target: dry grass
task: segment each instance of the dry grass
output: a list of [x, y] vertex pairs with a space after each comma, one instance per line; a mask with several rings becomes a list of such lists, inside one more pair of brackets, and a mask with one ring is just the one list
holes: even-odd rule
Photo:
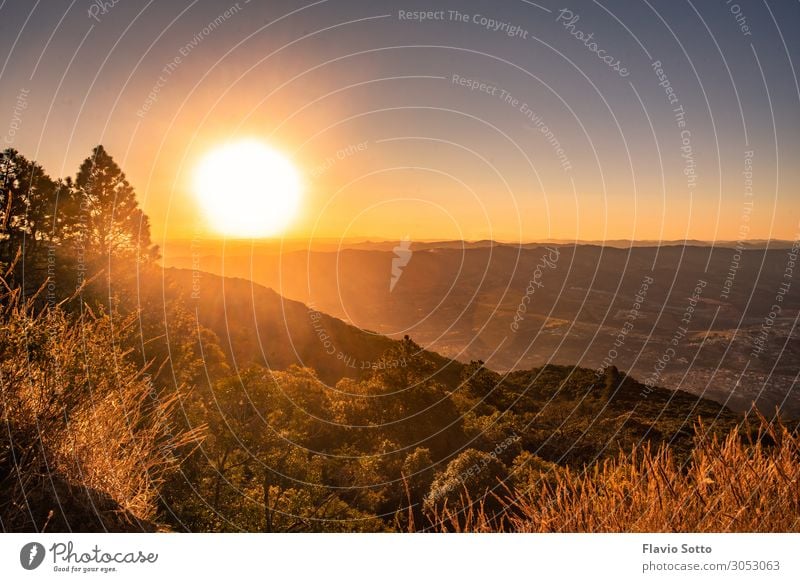
[[433, 529], [443, 531], [587, 532], [800, 532], [800, 436], [779, 423], [769, 423], [759, 416], [760, 427], [753, 439], [743, 439], [738, 429], [721, 439], [715, 436], [698, 437], [689, 463], [684, 468], [677, 464], [668, 448], [651, 451], [648, 446], [637, 447], [629, 453], [595, 466], [584, 473], [563, 469], [550, 476], [549, 483], [537, 478], [527, 486], [498, 496], [506, 506], [501, 515], [489, 516], [482, 502], [469, 504], [469, 509], [459, 513], [440, 506], [430, 517]]
[[156, 517], [159, 485], [178, 462], [177, 450], [198, 438], [196, 434], [178, 433], [168, 420], [181, 393], [157, 394], [147, 376], [128, 362], [117, 341], [129, 322], [112, 322], [111, 317], [89, 313], [72, 318], [56, 307], [34, 314], [32, 303], [21, 304], [14, 291], [1, 299], [0, 319], [0, 526], [7, 531], [56, 529], [77, 530], [110, 530], [152, 528]]

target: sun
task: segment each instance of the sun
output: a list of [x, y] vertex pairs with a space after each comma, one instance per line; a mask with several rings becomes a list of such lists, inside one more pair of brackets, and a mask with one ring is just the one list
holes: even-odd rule
[[240, 238], [259, 238], [277, 235], [284, 231], [296, 216], [302, 195], [302, 184], [299, 174], [289, 159], [260, 140], [248, 139], [222, 145], [207, 153], [199, 162], [194, 173], [194, 190], [197, 201], [210, 227], [222, 235]]

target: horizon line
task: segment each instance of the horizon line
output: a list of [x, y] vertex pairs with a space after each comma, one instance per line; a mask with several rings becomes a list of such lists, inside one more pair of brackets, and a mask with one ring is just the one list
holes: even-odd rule
[[[522, 241], [484, 238], [474, 239], [424, 238], [411, 241], [417, 243], [448, 243], [461, 242], [469, 244], [482, 243], [491, 243], [509, 245], [544, 244], [552, 243], [557, 244], [605, 244], [609, 243], [668, 244], [699, 243], [710, 244], [727, 243], [725, 244], [738, 243], [744, 245], [756, 243], [794, 243], [796, 240], [780, 238], [721, 239], [699, 239], [695, 238], [677, 239], [628, 239], [624, 238], [592, 239], [547, 238]], [[335, 237], [264, 237], [254, 238], [240, 237], [194, 236], [192, 237], [162, 237], [158, 239], [164, 242], [185, 242], [190, 243], [197, 240], [238, 244], [246, 243], [251, 244], [291, 242], [360, 243], [393, 243], [402, 239], [396, 238], [390, 238], [363, 236], [357, 236], [341, 238]]]

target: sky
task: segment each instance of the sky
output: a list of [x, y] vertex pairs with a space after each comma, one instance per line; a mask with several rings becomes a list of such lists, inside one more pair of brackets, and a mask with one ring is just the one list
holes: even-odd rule
[[0, 127], [5, 144], [40, 162], [52, 177], [72, 176], [94, 146], [101, 142], [125, 171], [149, 217], [156, 241], [210, 236], [213, 218], [200, 212], [192, 185], [198, 161], [217, 145], [243, 138], [262, 140], [285, 154], [299, 171], [304, 186], [300, 211], [283, 237], [538, 240], [680, 240], [797, 239], [800, 232], [800, 95], [796, 68], [800, 62], [800, 2], [645, 0], [641, 2], [470, 1], [450, 2], [191, 0], [181, 1], [7, 0], [0, 2]]

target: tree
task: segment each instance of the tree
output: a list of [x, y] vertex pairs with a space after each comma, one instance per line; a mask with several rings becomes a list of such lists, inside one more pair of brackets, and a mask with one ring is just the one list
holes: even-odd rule
[[436, 509], [444, 504], [452, 511], [461, 512], [470, 504], [483, 504], [487, 511], [499, 510], [499, 505], [492, 493], [507, 476], [507, 468], [495, 455], [469, 448], [465, 450], [449, 463], [445, 471], [438, 475], [433, 482], [429, 493], [424, 502], [424, 510], [430, 515], [435, 515]]
[[403, 501], [395, 517], [398, 529], [402, 531], [416, 531], [417, 525], [424, 523], [422, 507], [425, 496], [430, 489], [434, 478], [434, 465], [428, 448], [418, 447], [404, 458], [401, 473], [404, 490]]
[[81, 165], [75, 181], [73, 211], [77, 213], [74, 236], [83, 247], [86, 253], [99, 259], [122, 258], [134, 259], [138, 262], [147, 263], [157, 258], [157, 248], [151, 243], [149, 221], [138, 205], [133, 187], [128, 182], [124, 173], [102, 145], [98, 145]]
[[46, 270], [47, 259], [45, 245], [55, 244], [60, 240], [64, 218], [57, 213], [59, 193], [63, 190], [63, 184], [54, 182], [37, 163], [28, 160], [14, 149], [7, 149], [0, 154], [0, 275], [14, 265], [10, 279], [12, 284], [24, 284], [26, 295], [39, 287], [47, 276]]

